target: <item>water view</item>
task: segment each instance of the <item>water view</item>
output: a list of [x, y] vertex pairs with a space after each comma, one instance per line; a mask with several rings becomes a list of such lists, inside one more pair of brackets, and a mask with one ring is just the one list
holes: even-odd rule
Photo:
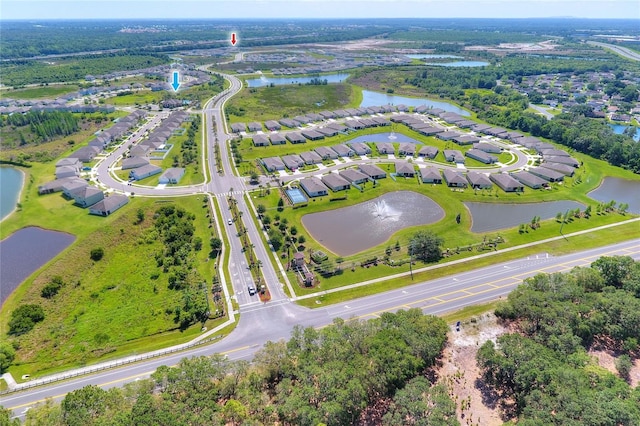
[[470, 116], [469, 112], [451, 103], [440, 101], [436, 101], [428, 99], [412, 98], [364, 90], [362, 91], [363, 99], [359, 107], [379, 106], [388, 104], [395, 105], [403, 104], [414, 107], [424, 105], [435, 108], [440, 108], [446, 111], [456, 113], [465, 116]]
[[356, 205], [324, 212], [308, 214], [302, 217], [302, 223], [313, 238], [328, 249], [340, 256], [348, 256], [365, 250], [385, 242], [396, 232], [407, 227], [434, 223], [444, 218], [444, 210], [433, 200], [423, 195], [409, 191], [396, 191]]
[[[623, 133], [629, 126], [618, 124], [609, 124], [615, 134], [623, 134]], [[640, 127], [635, 127], [635, 132], [633, 136], [632, 137], [636, 142], [640, 141]]]
[[421, 142], [400, 133], [385, 132], [385, 133], [372, 134], [368, 135], [359, 136], [353, 139], [349, 140], [349, 143], [354, 142], [380, 142], [403, 143], [408, 142], [410, 143], [421, 144]]
[[2, 220], [12, 212], [16, 206], [19, 200], [19, 196], [23, 182], [24, 176], [20, 170], [12, 167], [0, 167], [0, 220]]
[[67, 247], [76, 239], [73, 235], [61, 232], [47, 230], [35, 227], [29, 227], [21, 229], [0, 242], [0, 278], [0, 306], [13, 291], [28, 277]]
[[466, 202], [464, 203], [470, 212], [472, 217], [472, 224], [471, 231], [476, 233], [487, 232], [518, 226], [523, 223], [530, 223], [534, 216], [538, 216], [543, 220], [554, 218], [560, 212], [564, 214], [567, 210], [579, 208], [584, 209], [584, 205], [574, 201], [565, 200], [561, 201], [521, 204], [484, 203], [478, 202]]
[[635, 181], [609, 177], [605, 177], [599, 187], [588, 194], [588, 196], [598, 201], [607, 203], [613, 200], [619, 203], [625, 203], [629, 205], [629, 212], [637, 214], [640, 214], [640, 181]]
[[349, 77], [349, 73], [336, 73], [338, 74], [333, 74], [314, 76], [281, 77], [271, 77], [261, 76], [260, 78], [246, 79], [248, 87], [263, 87], [271, 85], [280, 85], [303, 84], [309, 83], [314, 79], [326, 80], [330, 83], [339, 83], [344, 81]]
[[436, 66], [451, 67], [479, 67], [488, 66], [489, 64], [488, 62], [480, 61], [456, 61], [452, 62], [425, 62], [426, 65]]

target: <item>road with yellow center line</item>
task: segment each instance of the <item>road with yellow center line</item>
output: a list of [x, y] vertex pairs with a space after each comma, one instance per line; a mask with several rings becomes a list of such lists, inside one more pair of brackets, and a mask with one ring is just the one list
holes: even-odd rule
[[402, 309], [418, 308], [429, 314], [439, 314], [472, 305], [501, 298], [505, 296], [526, 278], [541, 273], [566, 272], [577, 266], [587, 266], [601, 256], [625, 255], [640, 260], [640, 240], [636, 239], [614, 245], [556, 257], [544, 253], [524, 259], [502, 263], [429, 281], [331, 306], [311, 310], [287, 301], [250, 306], [243, 310], [238, 326], [231, 335], [213, 344], [128, 365], [5, 395], [0, 398], [0, 404], [14, 411], [14, 415], [23, 419], [26, 410], [48, 399], [59, 400], [70, 391], [91, 384], [106, 388], [117, 386], [147, 377], [161, 365], [176, 365], [182, 357], [209, 355], [216, 353], [225, 354], [230, 360], [251, 359], [257, 350], [267, 341], [275, 341], [288, 338], [294, 326], [321, 327], [328, 325], [336, 318], [365, 320], [376, 317], [385, 312], [392, 312]]

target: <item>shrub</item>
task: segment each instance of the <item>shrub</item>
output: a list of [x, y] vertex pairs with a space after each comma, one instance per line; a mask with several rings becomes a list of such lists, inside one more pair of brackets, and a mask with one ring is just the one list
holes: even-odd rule
[[104, 255], [104, 249], [100, 247], [99, 248], [95, 248], [91, 250], [90, 254], [90, 258], [94, 261], [98, 261], [102, 259]]
[[41, 297], [49, 299], [55, 296], [60, 290], [64, 283], [60, 276], [55, 276], [49, 283], [45, 285], [41, 292]]
[[30, 331], [35, 325], [35, 324], [44, 320], [44, 311], [40, 305], [30, 304], [28, 305], [22, 305], [12, 312], [10, 321], [9, 322], [9, 335], [21, 335]]

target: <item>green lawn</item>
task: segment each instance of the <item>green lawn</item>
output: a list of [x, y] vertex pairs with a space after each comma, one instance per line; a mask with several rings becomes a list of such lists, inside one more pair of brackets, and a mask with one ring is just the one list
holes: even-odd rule
[[284, 117], [291, 117], [316, 111], [341, 109], [358, 106], [360, 102], [357, 90], [352, 85], [344, 83], [338, 83], [319, 86], [308, 85], [296, 86], [285, 85], [272, 87], [245, 88], [226, 103], [226, 111], [229, 115], [230, 123], [255, 121], [278, 120]]
[[[172, 309], [180, 302], [180, 293], [168, 289], [167, 276], [156, 265], [155, 256], [162, 247], [154, 235], [151, 217], [156, 209], [167, 203], [175, 203], [196, 215], [196, 235], [205, 243], [198, 255], [197, 267], [201, 275], [210, 283], [214, 262], [209, 262], [207, 245], [212, 233], [201, 196], [184, 197], [174, 200], [145, 199], [134, 197], [127, 206], [107, 218], [88, 215], [88, 211], [71, 205], [57, 194], [38, 197], [38, 203], [28, 202], [29, 206], [39, 203], [42, 217], [52, 217], [43, 214], [42, 203], [49, 203], [55, 210], [60, 221], [70, 221], [69, 227], [61, 227], [57, 221], [51, 220], [48, 227], [74, 233], [78, 237], [75, 243], [22, 284], [3, 306], [0, 317], [0, 327], [6, 331], [10, 312], [23, 303], [36, 303], [42, 305], [47, 319], [27, 334], [10, 340], [18, 344], [16, 363], [10, 370], [16, 378], [26, 374], [35, 375], [152, 349], [188, 341], [199, 334], [201, 325], [197, 324], [182, 332], [178, 331], [173, 319]], [[52, 300], [40, 297], [40, 290], [56, 275], [62, 276], [65, 286]], [[96, 247], [104, 247], [105, 257], [96, 263], [89, 258], [89, 251]], [[136, 213], [139, 208], [145, 212], [145, 221], [136, 225]], [[216, 319], [205, 324], [211, 329], [225, 319]], [[24, 215], [21, 211], [13, 221]]]
[[117, 106], [136, 105], [144, 105], [152, 103], [160, 103], [163, 99], [164, 92], [162, 91], [153, 92], [149, 89], [142, 89], [131, 94], [120, 96], [111, 97], [107, 99], [105, 99], [105, 103]]
[[4, 97], [8, 97], [16, 99], [33, 99], [54, 98], [60, 95], [77, 91], [80, 87], [71, 84], [67, 85], [42, 85], [37, 87], [15, 90], [2, 91], [1, 94]]

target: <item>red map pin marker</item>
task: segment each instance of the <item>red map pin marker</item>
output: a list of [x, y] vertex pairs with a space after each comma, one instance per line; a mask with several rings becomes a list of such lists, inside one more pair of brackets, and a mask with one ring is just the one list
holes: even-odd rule
[[237, 33], [232, 33], [231, 36], [231, 44], [234, 45], [237, 43], [236, 34]]

